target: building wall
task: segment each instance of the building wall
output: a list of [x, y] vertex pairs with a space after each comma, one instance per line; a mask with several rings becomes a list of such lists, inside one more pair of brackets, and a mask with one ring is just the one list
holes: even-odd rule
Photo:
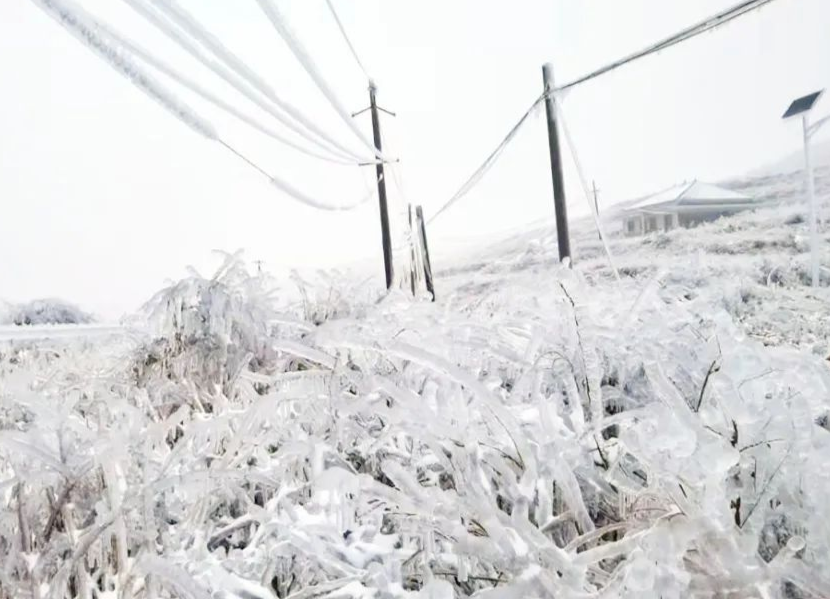
[[681, 225], [677, 214], [656, 214], [638, 213], [630, 216], [624, 219], [623, 228], [623, 232], [625, 236], [634, 236], [661, 231], [668, 231]]
[[624, 236], [637, 236], [643, 234], [642, 225], [640, 215], [635, 215], [624, 219], [623, 225], [623, 232]]

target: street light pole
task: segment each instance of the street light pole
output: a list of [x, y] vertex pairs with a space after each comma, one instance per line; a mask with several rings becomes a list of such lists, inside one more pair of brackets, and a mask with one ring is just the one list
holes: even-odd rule
[[819, 251], [819, 239], [816, 209], [815, 187], [812, 162], [810, 151], [810, 139], [811, 133], [808, 118], [808, 113], [803, 113], [802, 118], [804, 149], [806, 180], [806, 185], [808, 194], [810, 213], [811, 263], [811, 274], [812, 286], [815, 288], [819, 286], [820, 274]]

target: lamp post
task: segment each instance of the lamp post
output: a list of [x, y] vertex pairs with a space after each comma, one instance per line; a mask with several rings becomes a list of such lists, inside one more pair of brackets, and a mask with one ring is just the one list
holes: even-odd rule
[[830, 116], [821, 119], [810, 125], [808, 116], [825, 90], [820, 90], [794, 100], [784, 114], [782, 119], [790, 119], [797, 116], [801, 116], [803, 133], [806, 184], [810, 209], [811, 261], [811, 272], [812, 284], [814, 288], [819, 286], [820, 273], [819, 250], [819, 239], [813, 170], [810, 152], [810, 139], [820, 127], [830, 120]]

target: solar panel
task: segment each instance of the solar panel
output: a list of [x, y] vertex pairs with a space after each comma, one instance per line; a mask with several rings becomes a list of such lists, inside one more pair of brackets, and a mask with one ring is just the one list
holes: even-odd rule
[[804, 113], [812, 109], [824, 90], [818, 91], [794, 100], [785, 113], [782, 118], [785, 119]]

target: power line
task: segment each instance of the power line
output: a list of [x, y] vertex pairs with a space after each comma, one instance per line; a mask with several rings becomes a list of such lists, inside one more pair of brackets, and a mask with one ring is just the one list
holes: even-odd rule
[[[336, 113], [357, 138], [380, 160], [384, 160], [382, 153], [359, 129], [337, 96], [333, 89], [320, 71], [315, 62], [300, 40], [293, 32], [282, 13], [271, 0], [257, 0], [258, 4], [273, 26], [323, 95], [329, 102]], [[150, 0], [158, 3], [161, 0]]]
[[304, 147], [278, 133], [271, 128], [249, 115], [244, 113], [203, 87], [192, 79], [154, 56], [146, 49], [122, 35], [104, 23], [99, 21], [96, 25], [113, 40], [147, 64], [211, 104], [233, 116], [263, 134], [295, 150], [312, 157], [337, 164], [348, 165], [356, 165], [356, 161], [331, 157]]
[[617, 281], [620, 282], [620, 276], [615, 264], [601, 221], [596, 204], [591, 201], [590, 193], [579, 156], [575, 145], [570, 135], [565, 118], [562, 102], [554, 97], [554, 104], [559, 116], [559, 120], [575, 167], [581, 184], [584, 195], [589, 204], [592, 215], [611, 269]]
[[513, 139], [532, 113], [540, 104], [545, 99], [547, 94], [542, 94], [530, 107], [510, 130], [502, 141], [491, 153], [479, 167], [444, 205], [429, 219], [428, 224], [434, 222], [439, 216], [473, 189], [481, 180], [487, 172], [497, 161], [503, 151]]
[[177, 98], [165, 87], [145, 72], [127, 56], [117, 48], [101, 29], [94, 17], [71, 0], [33, 0], [33, 2], [59, 23], [62, 27], [105, 62], [139, 89], [157, 102], [180, 121], [197, 133], [209, 140], [214, 141], [218, 140], [218, 134], [213, 125]]
[[336, 22], [341, 33], [353, 56], [358, 65], [363, 72], [367, 79], [372, 80], [359, 57], [354, 46], [351, 41], [337, 13], [331, 0], [325, 0], [333, 17]]
[[[561, 92], [596, 78], [641, 58], [668, 48], [729, 22], [749, 12], [769, 3], [774, 0], [745, 0], [739, 4], [710, 17], [640, 51], [625, 57], [571, 82], [556, 88], [553, 92]], [[547, 94], [542, 94], [511, 130], [502, 142], [488, 157], [484, 162], [450, 199], [432, 216], [428, 223], [432, 223], [436, 218], [464, 196], [481, 180], [484, 175], [495, 163], [500, 154], [513, 138], [535, 108], [546, 98]]]
[[318, 209], [333, 211], [344, 211], [356, 208], [370, 199], [372, 195], [368, 195], [357, 202], [347, 205], [326, 204], [304, 193], [278, 177], [267, 172], [223, 140], [211, 123], [202, 117], [144, 71], [118, 45], [117, 41], [99, 24], [98, 20], [71, 0], [34, 0], [32, 1], [53, 18], [71, 34], [137, 87], [160, 104], [182, 122], [203, 137], [224, 147], [267, 178], [273, 185], [300, 202]]
[[646, 56], [666, 49], [687, 40], [725, 24], [751, 11], [760, 8], [774, 0], [746, 0], [730, 8], [697, 23], [644, 49], [622, 58], [575, 80], [556, 88], [554, 92], [561, 92], [601, 76]]
[[252, 168], [268, 179], [270, 183], [285, 193], [293, 197], [300, 202], [317, 209], [328, 211], [350, 211], [364, 204], [373, 197], [374, 192], [370, 192], [362, 198], [354, 203], [342, 205], [328, 204], [315, 199], [294, 187], [291, 184], [268, 172], [225, 141], [220, 138], [216, 138], [217, 142]]
[[[122, 0], [205, 66], [295, 133], [325, 150], [358, 161], [364, 161], [363, 157], [347, 148], [315, 124], [313, 120], [303, 114], [300, 110], [281, 98], [265, 80], [226, 47], [189, 13], [172, 0]], [[209, 58], [190, 39], [195, 41], [218, 59], [219, 63]]]

